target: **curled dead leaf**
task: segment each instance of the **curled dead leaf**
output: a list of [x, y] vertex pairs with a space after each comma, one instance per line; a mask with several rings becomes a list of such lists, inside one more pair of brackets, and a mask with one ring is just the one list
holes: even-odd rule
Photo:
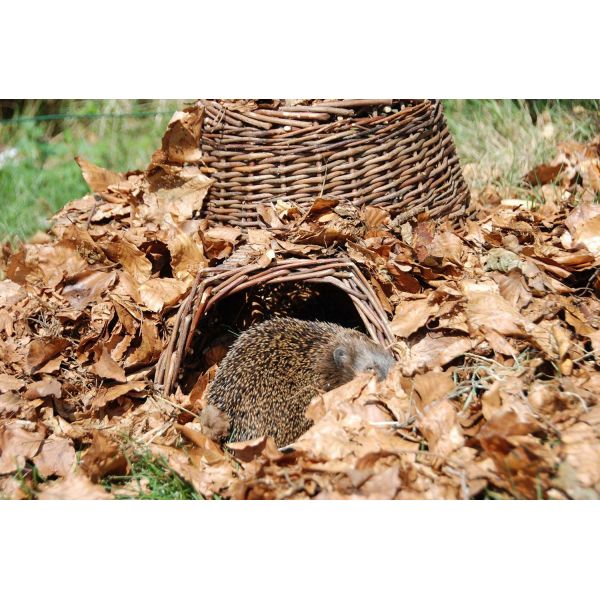
[[181, 164], [195, 162], [201, 160], [202, 154], [200, 147], [200, 143], [204, 114], [202, 110], [198, 111], [193, 109], [175, 112], [162, 139], [162, 154], [158, 154], [153, 157], [153, 162], [165, 161], [169, 161]]
[[62, 396], [62, 387], [59, 381], [53, 378], [51, 379], [47, 378], [40, 381], [34, 382], [28, 385], [26, 390], [24, 393], [24, 398], [30, 400], [40, 398], [53, 397], [59, 400]]
[[129, 242], [121, 241], [119, 242], [112, 242], [102, 245], [102, 248], [111, 261], [121, 264], [124, 270], [128, 272], [134, 279], [137, 283], [141, 284], [149, 279], [152, 271], [152, 263], [146, 258], [145, 254]]
[[31, 431], [25, 428], [26, 424], [21, 424], [17, 422], [0, 424], [0, 475], [4, 474], [13, 473], [20, 469], [24, 468], [27, 459], [31, 459], [36, 455], [45, 436], [45, 428]]
[[558, 177], [564, 169], [564, 164], [555, 164], [553, 165], [543, 164], [538, 166], [537, 166], [528, 172], [522, 179], [531, 186], [549, 184]]
[[96, 362], [88, 369], [93, 373], [104, 379], [109, 379], [123, 383], [126, 381], [126, 377], [124, 369], [114, 360], [113, 360], [104, 344], [102, 344], [97, 353], [98, 356]]
[[25, 382], [22, 380], [8, 374], [0, 373], [0, 393], [19, 390], [25, 386]]
[[[179, 223], [191, 219], [202, 210], [205, 198], [214, 180], [201, 173], [198, 167], [190, 166], [181, 169], [177, 169], [175, 173], [169, 173], [168, 177], [158, 177], [158, 182], [150, 178], [150, 187], [154, 192], [145, 195], [141, 213], [145, 218], [158, 224], [166, 223], [169, 216], [175, 222]], [[162, 172], [166, 169], [162, 164], [157, 171]]]
[[70, 475], [70, 476], [51, 483], [40, 486], [40, 491], [36, 497], [41, 500], [101, 500], [110, 499], [114, 497], [101, 486], [93, 483], [84, 475], [80, 473]]
[[41, 476], [45, 478], [55, 475], [62, 477], [68, 477], [75, 467], [76, 461], [76, 456], [72, 440], [67, 438], [52, 435], [45, 439], [38, 454], [34, 457], [33, 461]]
[[67, 280], [63, 288], [62, 295], [67, 298], [72, 306], [77, 309], [83, 309], [91, 302], [99, 297], [102, 293], [110, 290], [114, 283], [117, 277], [117, 272], [104, 272], [96, 270], [86, 270]]
[[93, 435], [91, 446], [84, 454], [80, 465], [83, 472], [87, 474], [91, 481], [95, 483], [107, 475], [123, 475], [127, 473], [128, 467], [128, 463], [118, 444], [102, 433], [96, 431]]
[[273, 439], [265, 437], [261, 437], [251, 440], [239, 442], [234, 442], [226, 444], [227, 449], [239, 460], [245, 462], [249, 462], [264, 454], [268, 458], [271, 460], [284, 456], [277, 448]]
[[0, 308], [9, 307], [15, 304], [27, 296], [26, 291], [21, 285], [8, 279], [0, 281]]
[[463, 446], [465, 440], [458, 419], [457, 412], [451, 402], [445, 399], [434, 401], [424, 407], [423, 412], [417, 418], [417, 426], [423, 433], [428, 444], [429, 450], [435, 454], [445, 457], [449, 456], [452, 452]]
[[152, 363], [157, 360], [162, 349], [162, 344], [158, 333], [157, 324], [149, 318], [143, 320], [141, 328], [141, 339], [139, 344], [127, 357], [124, 363], [124, 367], [128, 369], [131, 368], [144, 366]]
[[83, 158], [79, 156], [75, 158], [75, 160], [81, 169], [83, 177], [90, 188], [94, 192], [103, 192], [107, 190], [110, 185], [116, 185], [125, 181], [125, 177], [121, 174], [115, 173], [111, 171], [95, 165]]
[[432, 369], [443, 366], [466, 352], [470, 351], [473, 347], [477, 345], [477, 341], [466, 336], [444, 335], [435, 334], [437, 335], [428, 334], [421, 340], [410, 348], [410, 353], [408, 358], [402, 365], [403, 372], [407, 375], [412, 375], [418, 370], [425, 368]]
[[129, 392], [140, 392], [144, 390], [147, 384], [145, 382], [133, 381], [106, 388], [99, 388], [96, 395], [92, 400], [92, 404], [95, 408], [99, 408], [103, 407], [110, 402], [127, 395]]
[[186, 282], [171, 278], [155, 278], [147, 281], [140, 286], [139, 291], [142, 303], [150, 310], [154, 312], [160, 312], [165, 307], [170, 307], [176, 304], [182, 298], [189, 288], [189, 286]]
[[26, 371], [29, 374], [34, 374], [44, 365], [59, 354], [70, 345], [67, 339], [56, 337], [46, 337], [44, 338], [37, 338], [31, 341], [29, 345], [27, 358]]
[[170, 234], [166, 242], [171, 256], [171, 266], [174, 276], [178, 279], [190, 283], [196, 275], [199, 269], [207, 266], [208, 262], [203, 253], [201, 245], [195, 241], [192, 237], [174, 224], [170, 229]]

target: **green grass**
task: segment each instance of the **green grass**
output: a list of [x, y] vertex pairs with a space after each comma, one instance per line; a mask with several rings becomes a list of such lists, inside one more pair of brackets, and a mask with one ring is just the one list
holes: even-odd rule
[[[128, 458], [130, 466], [130, 474], [126, 476], [109, 476], [102, 482], [106, 489], [114, 494], [117, 499], [162, 500], [180, 500], [203, 499], [201, 495], [194, 491], [193, 487], [185, 481], [169, 467], [164, 458], [154, 456], [148, 451], [141, 451]], [[126, 486], [125, 491], [122, 486]]]
[[[113, 113], [155, 112], [168, 113], [142, 118], [128, 117], [122, 118], [72, 119], [57, 121], [26, 121], [0, 124], [0, 149], [15, 148], [19, 155], [0, 167], [0, 242], [9, 239], [25, 239], [37, 231], [47, 229], [50, 217], [67, 202], [90, 192], [73, 157], [79, 155], [96, 164], [112, 170], [123, 171], [145, 168], [154, 150], [160, 147], [161, 139], [172, 113], [184, 105], [184, 101], [165, 100], [155, 101], [111, 100], [90, 100], [85, 101], [66, 101], [60, 104], [60, 112], [79, 115]], [[39, 110], [40, 102], [26, 103], [23, 112], [15, 117], [32, 117]]]
[[[131, 442], [128, 444], [129, 450], [125, 452], [129, 465], [129, 474], [125, 476], [107, 476], [101, 482], [105, 489], [113, 494], [116, 499], [159, 500], [198, 500], [204, 498], [175, 472], [171, 469], [164, 458], [155, 456], [147, 449]], [[29, 498], [36, 498], [40, 485], [47, 482], [39, 473], [36, 467], [29, 460], [25, 468], [19, 470], [14, 476], [22, 492]], [[0, 500], [4, 499], [0, 493]], [[134, 446], [139, 449], [132, 450]], [[213, 499], [219, 499], [216, 495]]]
[[600, 100], [561, 100], [533, 101], [533, 107], [538, 116], [535, 124], [526, 102], [511, 100], [448, 100], [443, 103], [449, 128], [454, 139], [467, 182], [473, 188], [482, 188], [490, 183], [505, 189], [521, 187], [521, 178], [534, 166], [549, 161], [555, 156], [557, 143], [561, 141], [587, 141], [600, 133]]
[[[147, 165], [153, 151], [158, 148], [171, 113], [184, 105], [184, 101], [89, 100], [52, 102], [50, 110], [79, 115], [142, 112], [168, 112], [154, 117], [138, 118], [132, 117], [33, 122], [29, 121], [0, 124], [0, 148], [17, 148], [18, 156], [0, 168], [0, 242], [9, 239], [25, 239], [37, 231], [46, 229], [51, 216], [67, 202], [88, 193], [88, 189], [74, 160], [78, 154], [103, 167], [118, 171], [141, 169]], [[471, 187], [481, 188], [490, 183], [506, 188], [519, 187], [522, 176], [534, 166], [552, 158], [560, 140], [587, 140], [598, 134], [600, 118], [600, 100], [534, 101], [539, 118], [535, 125], [525, 102], [510, 100], [446, 100], [444, 104], [448, 123], [456, 144], [466, 178]], [[21, 117], [35, 116], [42, 107], [41, 101], [25, 102]]]

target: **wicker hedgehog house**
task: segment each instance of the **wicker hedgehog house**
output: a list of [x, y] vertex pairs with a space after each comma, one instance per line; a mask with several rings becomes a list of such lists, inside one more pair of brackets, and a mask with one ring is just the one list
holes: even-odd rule
[[[357, 210], [368, 205], [386, 209], [397, 226], [426, 211], [430, 218], [457, 220], [466, 214], [470, 198], [439, 101], [424, 100], [252, 101], [206, 101], [198, 103], [205, 113], [201, 134], [202, 168], [214, 180], [200, 215], [212, 226], [225, 225], [240, 227], [244, 233], [251, 229], [268, 229], [277, 235], [278, 231], [263, 215], [280, 199], [306, 212], [318, 197], [332, 198]], [[219, 317], [231, 329], [239, 331], [274, 314], [333, 321], [361, 329], [375, 340], [391, 348], [394, 341], [383, 306], [365, 276], [340, 245], [332, 258], [292, 258], [284, 255], [268, 265], [252, 264], [238, 266], [231, 261], [202, 270], [176, 316], [171, 338], [155, 369], [155, 381], [169, 395], [182, 380], [182, 366], [194, 363], [196, 374], [203, 371], [198, 359], [210, 340], [215, 338]]]
[[317, 196], [334, 197], [357, 206], [372, 205], [387, 209], [402, 222], [427, 209], [431, 217], [458, 217], [466, 211], [469, 195], [439, 101], [361, 100], [344, 100], [285, 105], [277, 101], [268, 101], [262, 104], [253, 101], [229, 103], [203, 100], [205, 115], [201, 146], [204, 162], [214, 180], [204, 210], [204, 216], [216, 223], [252, 227], [265, 227], [259, 215], [260, 207], [281, 198], [307, 208]]

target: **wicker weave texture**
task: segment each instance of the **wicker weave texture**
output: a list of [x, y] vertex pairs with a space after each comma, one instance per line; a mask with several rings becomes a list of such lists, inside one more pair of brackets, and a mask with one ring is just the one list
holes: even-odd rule
[[200, 101], [205, 111], [201, 145], [206, 172], [215, 180], [205, 204], [203, 215], [212, 223], [245, 227], [268, 227], [260, 218], [260, 206], [283, 200], [307, 207], [319, 196], [334, 197], [357, 206], [371, 205], [385, 208], [401, 223], [426, 210], [431, 217], [458, 217], [464, 213], [470, 200], [440, 101], [376, 100], [313, 101], [274, 101], [264, 104], [253, 101]]
[[348, 294], [369, 336], [374, 340], [388, 347], [393, 347], [394, 337], [389, 327], [386, 315], [375, 293], [357, 266], [347, 256], [330, 259], [286, 259], [265, 268], [255, 265], [232, 268], [223, 265], [206, 269], [200, 272], [189, 295], [182, 304], [177, 314], [168, 346], [162, 354], [156, 366], [155, 382], [163, 387], [165, 395], [174, 392], [182, 364], [196, 334], [202, 319], [218, 302], [245, 289], [266, 284], [301, 281], [313, 284], [328, 284], [339, 288]]

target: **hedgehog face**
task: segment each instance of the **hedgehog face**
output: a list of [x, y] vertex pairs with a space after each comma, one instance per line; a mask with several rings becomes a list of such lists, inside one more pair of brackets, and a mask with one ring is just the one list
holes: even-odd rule
[[368, 340], [361, 339], [354, 343], [339, 345], [334, 349], [333, 354], [334, 362], [339, 369], [349, 374], [348, 380], [352, 379], [356, 374], [364, 372], [374, 372], [380, 381], [385, 379], [390, 369], [395, 363], [393, 356], [382, 347]]

